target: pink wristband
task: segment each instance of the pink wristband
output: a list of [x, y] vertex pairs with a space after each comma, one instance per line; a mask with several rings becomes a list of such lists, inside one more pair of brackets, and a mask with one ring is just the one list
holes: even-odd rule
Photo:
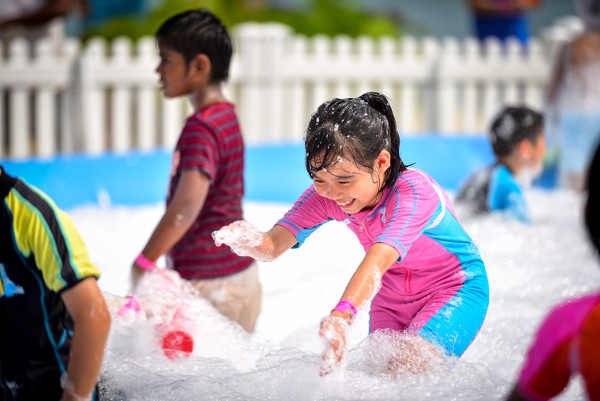
[[152, 270], [156, 268], [156, 263], [151, 261], [144, 257], [145, 256], [141, 253], [135, 258], [135, 263], [145, 270]]
[[354, 316], [358, 315], [357, 314], [357, 310], [353, 303], [351, 301], [345, 300], [341, 300], [336, 306], [333, 310], [338, 310], [338, 311], [343, 313], [350, 309]]
[[136, 314], [142, 311], [142, 309], [140, 301], [133, 295], [128, 295], [129, 301], [123, 306], [118, 310], [118, 315], [122, 317], [127, 314], [129, 310], [133, 310]]

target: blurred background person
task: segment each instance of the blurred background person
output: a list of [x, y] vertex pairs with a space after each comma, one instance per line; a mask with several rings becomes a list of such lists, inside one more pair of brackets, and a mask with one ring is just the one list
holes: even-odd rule
[[59, 49], [66, 35], [65, 26], [65, 20], [68, 15], [74, 13], [87, 13], [88, 9], [87, 0], [0, 0], [0, 40], [4, 49], [4, 55], [6, 55], [8, 43], [18, 37], [24, 37], [32, 43], [44, 38], [50, 39], [52, 49]]
[[532, 9], [539, 6], [541, 0], [469, 0], [469, 5], [472, 16], [472, 20], [474, 32], [479, 39], [483, 41], [488, 37], [496, 37], [503, 42], [510, 37], [514, 37], [524, 44], [526, 44], [529, 38], [529, 14]]
[[488, 135], [496, 160], [494, 164], [472, 174], [459, 190], [457, 197], [457, 204], [464, 204], [475, 214], [497, 211], [528, 224], [530, 219], [522, 187], [531, 185], [532, 181], [540, 175], [543, 169], [542, 162], [545, 154], [546, 142], [544, 127], [544, 119], [542, 114], [523, 106], [516, 107], [505, 107], [492, 122]]
[[547, 98], [548, 128], [552, 153], [557, 153], [558, 163], [558, 182], [561, 186], [583, 191], [585, 172], [594, 148], [600, 136], [600, 82], [598, 78], [600, 71], [600, 0], [575, 0], [577, 11], [584, 24], [584, 32], [572, 39], [560, 50], [554, 65], [554, 70], [548, 85]]
[[[509, 401], [548, 400], [561, 394], [568, 386], [571, 377], [575, 375], [581, 376], [589, 400], [600, 400], [600, 349], [598, 345], [600, 338], [600, 291], [596, 291], [578, 298], [574, 298], [555, 306], [548, 314], [539, 328], [527, 355], [516, 384], [507, 399]], [[599, 213], [600, 197], [600, 148], [597, 148], [587, 176], [587, 197], [584, 212], [584, 220], [590, 241], [597, 252], [600, 251], [600, 218]]]
[[64, 212], [44, 193], [21, 179], [8, 175], [0, 165], [0, 196], [3, 206], [0, 210], [0, 320], [2, 324], [0, 333], [0, 400], [96, 400], [98, 379], [111, 323], [110, 315], [97, 282], [101, 272], [90, 260], [87, 248], [69, 216]]

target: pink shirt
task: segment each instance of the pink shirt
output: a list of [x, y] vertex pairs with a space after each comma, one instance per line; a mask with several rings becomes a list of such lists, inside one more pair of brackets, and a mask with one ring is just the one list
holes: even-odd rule
[[533, 344], [529, 350], [518, 381], [518, 387], [521, 394], [532, 400], [547, 400], [559, 394], [568, 386], [571, 375], [580, 374], [583, 379], [589, 400], [600, 400], [600, 349], [598, 345], [600, 338], [600, 291], [577, 299], [572, 299], [556, 306], [550, 311], [536, 333]]
[[[477, 247], [459, 224], [448, 196], [431, 177], [419, 170], [409, 169], [401, 174], [392, 188], [387, 188], [375, 208], [348, 215], [332, 200], [320, 196], [312, 186], [301, 196], [290, 211], [277, 223], [292, 232], [297, 237], [299, 247], [313, 231], [326, 222], [332, 220], [341, 221], [356, 234], [366, 252], [373, 243], [385, 243], [395, 248], [400, 256], [384, 276], [384, 283], [372, 303], [395, 305], [409, 303], [445, 289], [462, 287], [464, 281], [477, 275], [486, 275]], [[386, 276], [395, 278], [385, 281]]]

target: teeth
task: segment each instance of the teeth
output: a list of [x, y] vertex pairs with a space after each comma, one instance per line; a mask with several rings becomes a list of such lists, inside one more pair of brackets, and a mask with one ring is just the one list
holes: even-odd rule
[[345, 206], [351, 203], [352, 201], [351, 199], [350, 201], [342, 202], [335, 202], [340, 206]]

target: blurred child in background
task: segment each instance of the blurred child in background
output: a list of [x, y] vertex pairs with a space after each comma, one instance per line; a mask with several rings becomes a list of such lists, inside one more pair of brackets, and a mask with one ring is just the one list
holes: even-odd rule
[[584, 24], [584, 31], [568, 42], [561, 48], [554, 64], [553, 73], [549, 81], [547, 95], [547, 110], [548, 132], [550, 139], [550, 152], [558, 157], [558, 185], [583, 192], [587, 167], [593, 154], [593, 150], [600, 140], [600, 67], [600, 0], [575, 0], [576, 10]]
[[345, 351], [348, 327], [352, 324], [358, 308], [370, 307], [370, 332], [379, 331], [394, 338], [399, 337], [401, 345], [387, 363], [385, 370], [393, 375], [427, 371], [443, 365], [445, 356], [460, 356], [473, 341], [483, 322], [488, 306], [488, 283], [486, 271], [476, 246], [457, 221], [449, 198], [435, 181], [422, 171], [407, 168], [401, 159], [399, 151], [400, 141], [393, 112], [387, 98], [380, 93], [368, 92], [357, 98], [336, 99], [323, 103], [312, 116], [307, 128], [305, 140], [307, 171], [314, 183], [276, 225], [265, 234], [244, 221], [236, 222], [215, 233], [216, 244], [225, 243], [237, 252], [265, 261], [274, 260], [290, 248], [302, 245], [309, 235], [326, 222], [335, 220], [344, 223], [358, 238], [366, 253], [346, 287], [340, 301], [322, 321], [320, 334], [326, 342], [321, 369], [322, 376], [331, 372], [342, 362]]
[[493, 165], [472, 174], [459, 190], [456, 200], [458, 204], [465, 204], [476, 214], [493, 211], [500, 211], [506, 215], [526, 223], [531, 222], [523, 192], [523, 187], [531, 184], [534, 178], [540, 175], [543, 169], [542, 162], [545, 154], [546, 142], [544, 127], [544, 117], [539, 113], [522, 105], [518, 107], [505, 107], [492, 122], [488, 136], [497, 160]]
[[[596, 401], [600, 399], [600, 290], [590, 294], [564, 302], [554, 307], [548, 314], [536, 333], [533, 343], [530, 348], [515, 387], [507, 398], [509, 401], [538, 400], [547, 400], [559, 395], [567, 388], [572, 375], [581, 375], [589, 400]], [[600, 145], [593, 156], [587, 177], [587, 197], [584, 213], [585, 223], [590, 240], [596, 251], [600, 253]]]
[[261, 289], [258, 277], [258, 267], [252, 258], [238, 256], [229, 249], [215, 247], [211, 232], [242, 218], [242, 200], [244, 193], [244, 144], [234, 107], [223, 95], [221, 84], [227, 80], [233, 48], [227, 29], [217, 17], [207, 10], [198, 9], [181, 13], [170, 18], [160, 27], [156, 35], [160, 56], [160, 63], [157, 68], [164, 95], [169, 98], [186, 96], [191, 103], [194, 111], [187, 119], [174, 151], [166, 211], [133, 266], [133, 280], [146, 270], [155, 268], [156, 259], [167, 253], [167, 264], [187, 280], [223, 314], [239, 324], [248, 331], [253, 331], [260, 309]]
[[494, 37], [503, 42], [512, 37], [524, 44], [528, 43], [529, 35], [529, 15], [532, 10], [540, 5], [541, 0], [468, 0], [470, 8], [473, 18], [474, 32], [478, 38], [482, 41], [489, 37]]
[[96, 280], [100, 275], [99, 270], [90, 262], [87, 249], [68, 215], [59, 209], [45, 194], [21, 180], [10, 176], [0, 166], [0, 197], [3, 201], [0, 221], [0, 400], [88, 400], [97, 399], [96, 387], [110, 326], [110, 315]]

